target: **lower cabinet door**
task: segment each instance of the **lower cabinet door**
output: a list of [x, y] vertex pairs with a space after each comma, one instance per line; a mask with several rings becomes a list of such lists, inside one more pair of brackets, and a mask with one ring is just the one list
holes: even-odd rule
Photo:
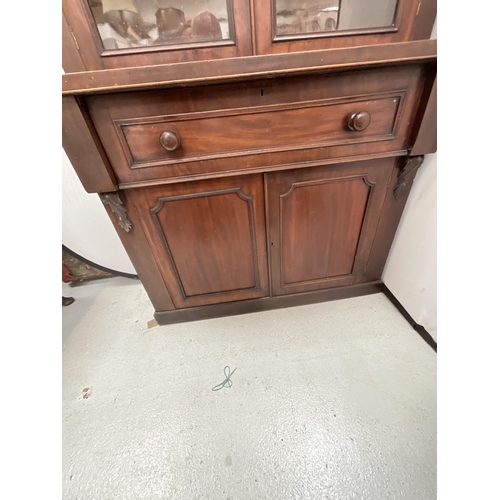
[[273, 294], [277, 295], [309, 291], [363, 282], [363, 276], [381, 213], [395, 159], [389, 158], [325, 166], [267, 174], [266, 178], [268, 202], [271, 263], [271, 278]]
[[264, 204], [263, 175], [256, 175], [133, 189], [127, 193], [127, 201], [132, 203], [136, 210], [162, 275], [176, 308], [184, 308], [268, 296], [268, 272]]

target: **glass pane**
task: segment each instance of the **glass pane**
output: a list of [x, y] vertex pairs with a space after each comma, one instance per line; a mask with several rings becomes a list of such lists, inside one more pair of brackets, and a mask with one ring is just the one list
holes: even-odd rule
[[106, 50], [165, 45], [172, 45], [230, 39], [227, 0], [92, 0], [88, 0], [104, 46]]
[[388, 27], [393, 25], [396, 8], [397, 0], [275, 0], [276, 14], [276, 34], [281, 35], [363, 29], [370, 28]]

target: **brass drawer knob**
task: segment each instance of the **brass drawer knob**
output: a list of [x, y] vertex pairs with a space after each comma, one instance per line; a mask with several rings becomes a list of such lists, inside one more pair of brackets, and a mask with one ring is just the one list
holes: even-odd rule
[[371, 117], [369, 113], [365, 111], [357, 112], [351, 114], [348, 118], [347, 124], [349, 129], [353, 131], [364, 131], [369, 125], [371, 121]]
[[166, 131], [161, 134], [159, 139], [160, 143], [164, 149], [170, 152], [175, 151], [181, 147], [182, 141], [180, 136], [174, 131]]

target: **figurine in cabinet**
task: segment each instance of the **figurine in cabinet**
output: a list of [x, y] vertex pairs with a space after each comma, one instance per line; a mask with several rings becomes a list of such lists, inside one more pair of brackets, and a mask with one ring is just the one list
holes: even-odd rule
[[222, 39], [222, 32], [220, 24], [216, 17], [211, 13], [207, 11], [203, 11], [194, 17], [192, 22], [190, 35], [197, 41], [208, 40], [218, 40]]
[[151, 27], [146, 25], [140, 16], [132, 0], [102, 0], [103, 13], [104, 19], [121, 37], [128, 38], [137, 43], [150, 38], [148, 31]]
[[176, 8], [169, 7], [165, 8], [159, 8], [155, 13], [159, 36], [154, 42], [155, 45], [162, 45], [178, 41], [182, 36], [187, 27], [184, 12]]

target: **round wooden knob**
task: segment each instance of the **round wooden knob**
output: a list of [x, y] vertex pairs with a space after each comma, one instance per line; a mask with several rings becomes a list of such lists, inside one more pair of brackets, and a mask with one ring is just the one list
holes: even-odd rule
[[353, 131], [362, 131], [366, 129], [369, 125], [371, 120], [371, 117], [369, 113], [365, 111], [360, 111], [362, 112], [357, 112], [353, 113], [349, 116], [347, 124], [349, 129]]
[[179, 149], [182, 143], [181, 137], [177, 133], [173, 131], [166, 131], [161, 134], [160, 139], [160, 143], [164, 149], [171, 152]]

